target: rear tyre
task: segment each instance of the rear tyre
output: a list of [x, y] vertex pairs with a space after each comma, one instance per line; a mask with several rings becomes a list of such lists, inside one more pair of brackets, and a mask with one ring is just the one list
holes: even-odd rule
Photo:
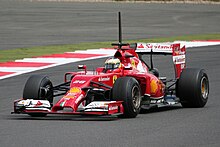
[[188, 68], [190, 69], [185, 69], [181, 74], [180, 78], [177, 83], [177, 96], [180, 98], [181, 104], [184, 107], [193, 107], [197, 108], [204, 107], [207, 102], [208, 98], [209, 90], [209, 82], [208, 77], [204, 69], [198, 69]]
[[141, 102], [141, 95], [140, 86], [136, 79], [132, 77], [121, 77], [116, 80], [113, 86], [112, 93], [112, 99], [118, 101], [123, 101], [124, 113], [122, 116], [122, 117], [127, 118], [135, 118], [138, 114], [140, 110]]
[[[53, 86], [52, 83], [47, 76], [37, 75], [32, 75], [27, 81], [24, 87], [23, 94], [23, 98], [26, 99], [43, 100], [48, 100], [51, 104], [52, 106], [53, 102], [53, 89], [52, 91]], [[31, 114], [28, 114], [34, 117], [46, 116], [48, 114], [40, 113], [35, 113]]]

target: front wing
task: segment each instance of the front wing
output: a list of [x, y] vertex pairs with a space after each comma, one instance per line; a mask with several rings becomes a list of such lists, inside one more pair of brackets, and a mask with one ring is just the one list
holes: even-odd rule
[[124, 110], [122, 103], [122, 101], [94, 101], [87, 105], [87, 106], [79, 108], [77, 111], [75, 111], [70, 108], [64, 108], [58, 111], [53, 111], [52, 108], [51, 104], [46, 100], [37, 100], [29, 99], [23, 100], [25, 99], [20, 99], [15, 101], [14, 102], [14, 112], [11, 113], [14, 114], [57, 114], [76, 115], [119, 115], [123, 114]]

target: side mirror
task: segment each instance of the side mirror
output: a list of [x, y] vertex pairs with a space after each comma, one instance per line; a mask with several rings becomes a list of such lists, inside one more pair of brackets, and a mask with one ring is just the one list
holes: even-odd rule
[[104, 67], [100, 67], [96, 68], [97, 75], [98, 74], [99, 74], [104, 71]]
[[78, 65], [78, 69], [84, 69], [86, 75], [87, 71], [87, 66], [85, 65]]

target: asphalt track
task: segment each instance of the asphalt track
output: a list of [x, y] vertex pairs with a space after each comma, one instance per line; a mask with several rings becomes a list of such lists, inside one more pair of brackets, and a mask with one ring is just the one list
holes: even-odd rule
[[[205, 147], [209, 146], [216, 147], [220, 147], [220, 127], [219, 129], [220, 119], [219, 115], [220, 109], [219, 88], [220, 82], [219, 78], [220, 66], [220, 46], [213, 46], [209, 47], [192, 48], [187, 51], [187, 67], [193, 67], [204, 68], [208, 72], [210, 83], [210, 91], [209, 100], [206, 107], [197, 109], [189, 108], [182, 108], [179, 106], [150, 111], [144, 114], [140, 114], [137, 118], [133, 119], [101, 118], [97, 118], [74, 116], [57, 116], [51, 115], [45, 118], [34, 118], [24, 115], [11, 115], [13, 100], [22, 96], [22, 90], [27, 79], [32, 74], [47, 74], [55, 84], [62, 82], [64, 72], [76, 70], [76, 64], [86, 64], [91, 69], [97, 66], [101, 66], [105, 59], [101, 59], [70, 64], [34, 72], [7, 79], [1, 80], [0, 85], [0, 146], [4, 147], [33, 146], [52, 146], [56, 147], [63, 146], [158, 146], [171, 147], [182, 146]], [[161, 74], [170, 76], [172, 73], [171, 59], [167, 56], [163, 57], [155, 57], [155, 64], [161, 72]], [[204, 26], [208, 23], [212, 23], [211, 20], [216, 21], [212, 25], [213, 31], [219, 32], [219, 19], [215, 20], [218, 16], [210, 17], [204, 20], [200, 19], [200, 25]], [[198, 7], [205, 7], [217, 7], [208, 5], [178, 5], [192, 11], [195, 10], [200, 11]], [[167, 5], [159, 5], [165, 11], [160, 15], [173, 14], [169, 11], [171, 8], [178, 10], [177, 5], [170, 5], [168, 10]], [[174, 25], [173, 32], [181, 34], [183, 29], [179, 30], [177, 25], [167, 21], [165, 26]], [[64, 5], [69, 6], [65, 3], [60, 3], [55, 6], [60, 7]], [[83, 11], [90, 8], [86, 2]], [[197, 22], [196, 20], [188, 19], [189, 15], [185, 17], [188, 21]], [[199, 28], [198, 33], [206, 31], [206, 29]], [[127, 7], [134, 7], [129, 5], [121, 5], [124, 9]], [[110, 39], [103, 34], [101, 39]], [[184, 11], [180, 11], [177, 15], [187, 13]], [[151, 5], [151, 9], [159, 6], [157, 5]], [[7, 37], [13, 39], [13, 33]], [[210, 8], [203, 11], [214, 11]], [[104, 4], [110, 8], [112, 4]], [[150, 34], [160, 34], [157, 31]], [[15, 43], [16, 48], [20, 45]], [[163, 18], [154, 19], [158, 21]], [[133, 9], [137, 12], [140, 9]], [[33, 40], [39, 37], [35, 36]], [[46, 13], [46, 5], [44, 11]], [[62, 25], [61, 28], [66, 29]], [[143, 8], [143, 5], [138, 6]], [[24, 15], [27, 13], [20, 13]], [[26, 5], [32, 5], [28, 3]], [[151, 14], [145, 14], [148, 16]], [[100, 40], [96, 38], [98, 42]]]
[[[202, 147], [211, 146], [218, 147], [220, 144], [219, 135], [220, 137], [220, 130], [219, 126], [220, 120], [219, 114], [220, 110], [220, 101], [219, 97], [220, 93], [219, 88], [220, 82], [219, 78], [220, 60], [220, 53], [219, 46], [193, 48], [187, 51], [187, 59], [188, 67], [205, 68], [209, 76], [210, 84], [210, 94], [208, 104], [203, 108], [182, 108], [179, 106], [150, 111], [144, 114], [140, 114], [137, 118], [133, 119], [101, 118], [97, 118], [74, 116], [57, 116], [51, 115], [45, 118], [34, 118], [24, 115], [10, 115], [10, 111], [12, 111], [13, 100], [17, 98], [21, 97], [25, 81], [32, 73], [27, 74], [7, 79], [1, 80], [0, 85], [1, 96], [0, 103], [1, 104], [0, 111], [0, 127], [1, 133], [0, 141], [2, 146], [49, 146], [128, 146], [162, 146], [169, 147], [184, 146]], [[61, 66], [35, 72], [33, 74], [45, 74], [50, 76], [52, 81], [56, 84], [62, 81], [63, 72], [76, 70], [77, 63]], [[155, 57], [155, 64], [163, 75], [170, 75], [172, 72], [171, 60], [168, 56], [163, 57]], [[97, 59], [99, 60], [85, 61], [77, 64], [87, 64], [90, 69], [96, 66], [101, 66], [105, 59]]]

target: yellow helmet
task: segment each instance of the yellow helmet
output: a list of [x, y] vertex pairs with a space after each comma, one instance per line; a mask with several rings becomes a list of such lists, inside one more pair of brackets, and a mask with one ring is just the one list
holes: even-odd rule
[[120, 64], [120, 60], [117, 58], [108, 58], [105, 62], [105, 69], [112, 69], [110, 70], [115, 69], [119, 68]]

